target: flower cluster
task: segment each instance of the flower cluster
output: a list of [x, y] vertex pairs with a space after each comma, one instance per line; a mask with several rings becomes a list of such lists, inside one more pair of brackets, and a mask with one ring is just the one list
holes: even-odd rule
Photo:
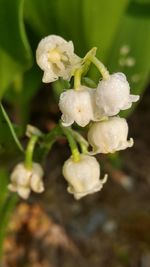
[[[100, 165], [93, 155], [100, 153], [113, 153], [127, 148], [133, 146], [133, 138], [127, 140], [128, 134], [128, 125], [126, 120], [118, 115], [121, 110], [125, 110], [131, 107], [133, 102], [139, 101], [139, 96], [130, 94], [130, 87], [125, 74], [119, 72], [110, 75], [104, 64], [96, 58], [96, 48], [91, 49], [83, 59], [78, 56], [74, 53], [74, 47], [72, 42], [64, 40], [61, 36], [51, 35], [41, 40], [36, 51], [36, 59], [39, 66], [44, 72], [42, 81], [46, 83], [53, 82], [60, 78], [70, 81], [71, 78], [74, 77], [74, 86], [68, 90], [66, 89], [60, 94], [59, 105], [60, 111], [62, 112], [60, 129], [67, 138], [71, 149], [72, 154], [68, 160], [64, 163], [63, 170], [63, 174], [69, 185], [67, 189], [69, 193], [73, 194], [75, 199], [79, 199], [87, 195], [101, 190], [107, 179], [107, 174], [100, 180]], [[14, 170], [11, 176], [12, 183], [8, 186], [11, 191], [17, 191], [21, 197], [26, 198], [29, 196], [31, 189], [36, 192], [42, 192], [44, 188], [42, 180], [43, 172], [39, 164], [33, 163], [31, 168], [28, 170], [22, 162]], [[102, 76], [97, 86], [93, 88], [87, 83], [82, 83], [82, 77], [85, 76], [91, 64], [95, 64]], [[79, 127], [84, 127], [88, 125], [87, 141], [77, 132], [70, 127], [75, 122]], [[91, 145], [93, 151], [88, 151], [88, 145]], [[78, 144], [79, 144], [81, 151], [79, 151]]]

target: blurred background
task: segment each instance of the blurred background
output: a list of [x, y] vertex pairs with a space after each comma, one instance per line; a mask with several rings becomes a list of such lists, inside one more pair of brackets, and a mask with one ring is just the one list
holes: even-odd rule
[[[0, 0], [0, 98], [4, 107], [0, 106], [0, 254], [2, 267], [72, 267], [76, 266], [87, 267], [150, 267], [150, 262], [150, 127], [150, 111], [149, 107], [150, 99], [149, 83], [150, 63], [150, 0], [12, 0]], [[20, 138], [22, 145], [27, 142], [24, 134], [27, 123], [33, 124], [45, 132], [49, 132], [56, 124], [60, 116], [57, 104], [59, 96], [66, 85], [61, 80], [52, 85], [41, 84], [42, 72], [37, 66], [35, 60], [35, 52], [38, 42], [44, 37], [51, 34], [56, 34], [74, 42], [75, 52], [82, 57], [94, 46], [98, 47], [97, 56], [106, 65], [110, 72], [124, 72], [129, 80], [132, 94], [140, 94], [140, 102], [119, 115], [127, 118], [129, 123], [130, 135], [135, 141], [134, 147], [115, 155], [98, 157], [102, 166], [102, 172], [109, 172], [109, 179], [103, 190], [99, 193], [85, 197], [79, 201], [75, 201], [66, 191], [66, 184], [61, 174], [62, 163], [69, 157], [70, 153], [65, 140], [61, 139], [55, 144], [44, 163], [45, 173], [45, 192], [41, 195], [32, 195], [28, 201], [18, 200], [17, 196], [8, 192], [7, 187], [10, 172], [14, 165], [23, 158], [17, 138]], [[89, 75], [98, 82], [99, 76], [94, 67]]]

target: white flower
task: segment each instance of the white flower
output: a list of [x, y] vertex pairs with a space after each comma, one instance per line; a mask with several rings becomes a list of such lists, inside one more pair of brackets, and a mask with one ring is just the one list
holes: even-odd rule
[[24, 164], [25, 163], [20, 163], [16, 165], [10, 177], [11, 181], [11, 184], [8, 185], [8, 189], [13, 192], [18, 192], [18, 193], [22, 198], [26, 199], [28, 198], [31, 191], [31, 189], [35, 192], [40, 193], [44, 191], [44, 187], [42, 179], [43, 175], [43, 170], [40, 165], [41, 164], [35, 163], [33, 163], [32, 169], [27, 169]]
[[112, 117], [105, 121], [104, 121], [93, 123], [89, 130], [88, 135], [88, 139], [89, 143], [93, 148], [93, 152], [98, 153], [113, 153], [116, 151], [122, 150], [127, 148], [133, 146], [133, 139], [127, 140], [128, 132], [128, 125], [125, 119], [118, 116], [114, 117]]
[[93, 101], [93, 89], [83, 86], [77, 90], [71, 89], [70, 89], [64, 92], [60, 95], [59, 106], [60, 109], [63, 114], [62, 115], [62, 124], [65, 126], [69, 126], [75, 122], [79, 125], [79, 126], [84, 127], [91, 121], [89, 120], [94, 120]]
[[88, 155], [80, 154], [80, 161], [76, 162], [74, 161], [72, 157], [71, 157], [64, 163], [63, 170], [63, 174], [66, 180], [68, 181], [69, 185], [67, 189], [69, 193], [73, 194], [75, 199], [79, 199], [85, 196], [86, 195], [91, 194], [98, 191], [102, 189], [103, 185], [106, 181], [107, 179], [107, 175], [104, 176], [104, 178], [100, 180], [100, 166], [96, 159], [93, 157]]
[[135, 102], [139, 100], [139, 96], [137, 95], [131, 95], [130, 92], [130, 87], [125, 75], [122, 73], [116, 73], [109, 76], [111, 77], [107, 80], [104, 80], [100, 81], [96, 91], [95, 97], [96, 103], [98, 109], [100, 114], [104, 116], [113, 116], [119, 113], [121, 109], [122, 110], [125, 110], [131, 107], [133, 101], [134, 102]]
[[46, 83], [52, 82], [56, 80], [60, 77], [64, 79], [70, 79], [72, 70], [75, 66], [76, 64], [80, 62], [80, 58], [74, 53], [74, 47], [72, 41], [67, 42], [67, 41], [62, 38], [62, 37], [54, 35], [49, 35], [41, 40], [37, 48], [36, 53], [36, 57], [37, 63], [39, 66], [44, 72], [43, 78], [42, 81]]

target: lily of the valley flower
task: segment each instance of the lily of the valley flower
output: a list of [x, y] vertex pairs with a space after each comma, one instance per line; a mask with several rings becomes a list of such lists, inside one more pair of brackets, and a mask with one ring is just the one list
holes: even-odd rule
[[27, 169], [24, 164], [25, 163], [21, 163], [17, 164], [12, 173], [10, 178], [11, 180], [11, 184], [8, 185], [8, 189], [13, 192], [18, 192], [19, 196], [23, 198], [23, 199], [27, 199], [29, 196], [32, 190], [35, 192], [40, 193], [44, 191], [44, 187], [42, 179], [43, 175], [43, 170], [40, 165], [41, 164], [35, 163], [33, 163], [32, 168], [33, 169]]
[[129, 147], [133, 146], [133, 139], [127, 140], [128, 132], [128, 125], [125, 119], [118, 116], [114, 117], [112, 117], [107, 120], [99, 122], [93, 123], [90, 128], [88, 134], [88, 139], [89, 143], [93, 148], [93, 152], [96, 153], [113, 153], [116, 151], [123, 150]]
[[91, 194], [98, 191], [102, 189], [103, 185], [106, 181], [107, 179], [107, 175], [105, 175], [103, 179], [100, 179], [100, 166], [96, 159], [93, 157], [88, 155], [80, 154], [80, 161], [76, 162], [74, 161], [72, 157], [71, 157], [64, 163], [63, 170], [63, 174], [69, 185], [67, 189], [69, 193], [73, 194], [75, 199], [79, 199], [89, 194]]
[[44, 72], [43, 78], [42, 81], [46, 83], [52, 82], [56, 80], [60, 77], [67, 80], [71, 78], [71, 73], [76, 64], [80, 63], [80, 59], [74, 52], [74, 47], [72, 41], [67, 42], [66, 40], [59, 36], [53, 35], [49, 35], [41, 40], [37, 48], [36, 53], [36, 57], [37, 63], [39, 66]]
[[94, 94], [93, 95], [94, 89], [93, 89], [83, 86], [77, 90], [71, 89], [64, 92], [60, 95], [59, 106], [60, 109], [62, 113], [62, 124], [65, 126], [69, 126], [75, 122], [79, 125], [79, 126], [84, 127], [91, 121], [89, 120], [94, 120], [93, 100]]
[[131, 95], [130, 92], [130, 87], [125, 75], [122, 73], [115, 73], [111, 75], [109, 79], [100, 81], [96, 91], [95, 98], [96, 104], [100, 114], [103, 116], [112, 116], [117, 115], [120, 111], [121, 110], [125, 110], [131, 107], [133, 101], [134, 102], [135, 102], [139, 100], [139, 96], [137, 95]]

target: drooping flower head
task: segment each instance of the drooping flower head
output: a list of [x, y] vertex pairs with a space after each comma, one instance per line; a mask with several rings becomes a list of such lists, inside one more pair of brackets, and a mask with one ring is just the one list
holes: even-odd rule
[[91, 121], [89, 120], [94, 120], [93, 100], [94, 94], [93, 96], [94, 89], [89, 88], [84, 86], [81, 86], [78, 90], [70, 89], [64, 92], [60, 95], [59, 106], [60, 109], [62, 113], [62, 123], [64, 126], [68, 126], [76, 122], [79, 126], [84, 127]]
[[80, 154], [80, 161], [76, 162], [74, 161], [72, 157], [71, 157], [64, 163], [63, 170], [63, 174], [69, 185], [67, 189], [69, 193], [73, 194], [75, 199], [79, 199], [89, 194], [95, 193], [96, 192], [102, 189], [103, 185], [106, 181], [107, 179], [107, 175], [105, 175], [103, 179], [100, 179], [100, 166], [97, 160], [93, 157], [88, 155]]
[[67, 42], [66, 40], [59, 36], [55, 35], [50, 35], [42, 39], [38, 45], [36, 52], [36, 57], [37, 63], [39, 66], [44, 72], [43, 78], [42, 81], [46, 83], [52, 82], [56, 80], [60, 77], [67, 80], [71, 78], [71, 73], [76, 64], [80, 62], [80, 58], [74, 53], [74, 47], [72, 41]]
[[122, 150], [127, 148], [133, 146], [133, 139], [127, 140], [128, 132], [128, 125], [125, 119], [118, 116], [114, 117], [112, 117], [107, 120], [99, 122], [93, 123], [90, 128], [88, 134], [88, 139], [89, 143], [93, 148], [93, 152], [98, 153], [113, 153], [116, 151]]
[[18, 192], [19, 196], [23, 198], [23, 199], [27, 199], [29, 196], [32, 190], [35, 192], [40, 193], [44, 191], [44, 187], [42, 179], [43, 175], [43, 170], [40, 165], [41, 164], [35, 163], [33, 163], [32, 169], [27, 169], [24, 164], [25, 163], [20, 163], [16, 165], [12, 173], [10, 178], [11, 180], [11, 184], [8, 185], [8, 189], [13, 192]]
[[95, 98], [96, 104], [100, 114], [104, 116], [112, 116], [117, 115], [120, 111], [121, 110], [125, 110], [131, 107], [133, 101], [134, 102], [135, 102], [139, 100], [139, 96], [137, 95], [131, 95], [130, 92], [130, 87], [125, 75], [122, 73], [115, 73], [111, 75], [109, 79], [100, 81], [96, 91]]

